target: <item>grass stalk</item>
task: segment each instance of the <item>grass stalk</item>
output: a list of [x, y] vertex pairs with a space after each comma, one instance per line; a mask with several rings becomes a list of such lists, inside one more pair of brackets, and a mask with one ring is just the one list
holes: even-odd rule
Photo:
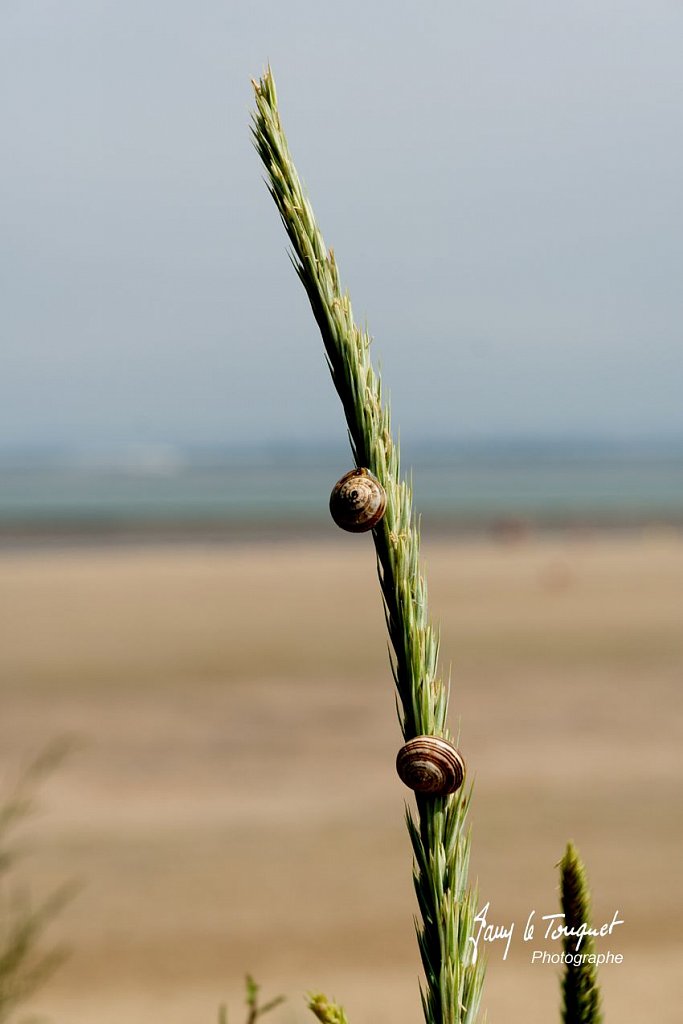
[[[411, 485], [401, 477], [399, 447], [392, 438], [389, 405], [383, 398], [381, 381], [370, 360], [370, 335], [355, 324], [349, 294], [343, 289], [333, 251], [327, 248], [291, 157], [281, 123], [274, 80], [270, 68], [254, 86], [256, 106], [252, 128], [255, 145], [266, 171], [267, 183], [292, 246], [291, 259], [306, 292], [324, 344], [327, 362], [344, 410], [355, 466], [368, 468], [384, 486], [387, 496], [386, 516], [373, 532], [380, 586], [384, 604], [401, 727], [405, 740], [424, 734], [450, 738], [447, 722], [449, 687], [438, 672], [439, 635], [428, 617], [427, 588], [420, 564], [420, 530], [413, 510]], [[466, 822], [470, 791], [464, 785], [456, 796], [416, 798], [416, 811], [407, 808], [406, 817], [414, 854], [414, 881], [420, 917], [416, 925], [425, 978], [422, 999], [426, 1024], [474, 1024], [480, 1000], [484, 969], [482, 961], [473, 962], [471, 942], [477, 897], [467, 883], [470, 837]]]
[[[563, 998], [562, 1017], [563, 1024], [603, 1024], [596, 966], [583, 960], [578, 964], [566, 962], [562, 982], [562, 994]], [[565, 916], [564, 925], [569, 929], [577, 930], [583, 925], [591, 927], [591, 899], [584, 865], [573, 843], [568, 843], [566, 851], [560, 863], [561, 881], [561, 906]], [[595, 942], [593, 936], [587, 935], [580, 941], [580, 952], [588, 956], [595, 953]], [[563, 941], [565, 954], [575, 956], [579, 942], [576, 936], [566, 935]]]

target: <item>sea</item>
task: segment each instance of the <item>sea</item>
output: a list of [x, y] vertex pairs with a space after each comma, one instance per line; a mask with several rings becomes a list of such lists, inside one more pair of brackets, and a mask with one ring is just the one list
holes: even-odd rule
[[[329, 493], [337, 478], [353, 465], [342, 447], [273, 446], [246, 451], [196, 450], [157, 446], [112, 453], [52, 452], [11, 453], [0, 456], [0, 544], [6, 547], [23, 544], [201, 540], [236, 541], [253, 538], [333, 537], [336, 532], [328, 513]], [[502, 442], [456, 447], [434, 441], [403, 453], [403, 471], [412, 478], [415, 509], [420, 514], [423, 533], [521, 533], [529, 530], [586, 529], [629, 529], [654, 526], [683, 527], [683, 444], [506, 444]]]

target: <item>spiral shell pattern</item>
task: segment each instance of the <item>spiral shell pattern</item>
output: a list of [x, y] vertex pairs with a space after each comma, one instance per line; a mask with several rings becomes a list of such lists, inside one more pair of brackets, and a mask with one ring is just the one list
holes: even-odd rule
[[358, 533], [370, 531], [381, 521], [386, 509], [386, 494], [381, 484], [367, 469], [361, 468], [352, 470], [344, 475], [333, 488], [330, 498], [330, 512], [335, 523], [341, 528], [349, 532]]
[[399, 777], [404, 784], [418, 793], [435, 796], [444, 796], [457, 791], [463, 783], [465, 772], [465, 761], [459, 750], [450, 742], [440, 737], [421, 735], [410, 740], [402, 747], [397, 756], [396, 766]]

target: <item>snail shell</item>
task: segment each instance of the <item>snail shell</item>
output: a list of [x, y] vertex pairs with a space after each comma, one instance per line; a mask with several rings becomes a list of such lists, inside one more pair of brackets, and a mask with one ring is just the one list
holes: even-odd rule
[[366, 468], [352, 470], [344, 475], [335, 485], [330, 496], [330, 511], [333, 519], [338, 526], [349, 532], [359, 533], [370, 531], [381, 521], [386, 509], [386, 494], [381, 484]]
[[405, 785], [419, 793], [435, 796], [444, 796], [457, 791], [463, 783], [465, 772], [465, 762], [463, 757], [454, 745], [445, 739], [435, 736], [421, 735], [410, 740], [402, 747], [397, 756], [396, 766], [399, 777]]

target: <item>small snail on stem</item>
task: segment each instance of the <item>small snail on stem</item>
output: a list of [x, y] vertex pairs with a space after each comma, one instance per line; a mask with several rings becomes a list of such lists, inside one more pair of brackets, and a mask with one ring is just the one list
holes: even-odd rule
[[380, 522], [384, 515], [386, 507], [386, 494], [383, 487], [368, 469], [360, 468], [346, 473], [333, 488], [329, 505], [332, 518], [339, 527], [349, 532], [358, 533], [370, 531]]
[[404, 784], [418, 793], [434, 796], [444, 796], [456, 792], [463, 783], [465, 772], [465, 762], [461, 752], [451, 743], [441, 737], [422, 735], [409, 740], [397, 754], [396, 766], [399, 777]]

